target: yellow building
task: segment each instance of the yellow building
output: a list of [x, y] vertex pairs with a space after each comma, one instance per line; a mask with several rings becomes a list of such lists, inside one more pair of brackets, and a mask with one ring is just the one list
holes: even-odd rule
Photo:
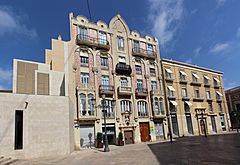
[[199, 135], [212, 134], [221, 133], [229, 130], [230, 126], [229, 115], [227, 107], [226, 100], [224, 93], [224, 87], [222, 77], [223, 73], [209, 69], [176, 61], [171, 60], [163, 59], [162, 64], [164, 74], [166, 94], [167, 101], [166, 104], [170, 113], [171, 125], [173, 136], [182, 136]]

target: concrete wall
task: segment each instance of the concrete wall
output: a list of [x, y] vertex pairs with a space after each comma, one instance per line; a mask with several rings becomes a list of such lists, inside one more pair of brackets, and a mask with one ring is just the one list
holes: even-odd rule
[[[73, 109], [68, 97], [54, 96], [48, 96], [30, 95], [18, 94], [0, 93], [0, 155], [9, 156], [17, 158], [31, 158], [45, 156], [53, 156], [67, 154], [73, 151]], [[15, 128], [15, 110], [23, 110], [23, 149], [19, 150], [14, 150]], [[25, 102], [28, 102], [27, 108]]]

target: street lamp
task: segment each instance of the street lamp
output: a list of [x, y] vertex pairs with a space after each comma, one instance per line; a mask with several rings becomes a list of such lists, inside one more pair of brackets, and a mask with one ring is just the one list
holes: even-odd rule
[[102, 94], [102, 109], [104, 116], [104, 126], [105, 130], [104, 143], [104, 152], [109, 152], [110, 150], [108, 146], [107, 130], [106, 127], [106, 117], [107, 109], [105, 108], [110, 108], [112, 106], [112, 108], [115, 106], [116, 102], [115, 100], [112, 100], [112, 105], [107, 105], [106, 104], [105, 94]]

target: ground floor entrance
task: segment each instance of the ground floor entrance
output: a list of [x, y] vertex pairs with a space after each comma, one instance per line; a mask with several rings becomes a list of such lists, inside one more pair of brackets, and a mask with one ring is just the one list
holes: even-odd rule
[[215, 134], [217, 131], [216, 125], [215, 116], [211, 116], [211, 118], [212, 130]]
[[163, 121], [155, 121], [154, 124], [155, 132], [156, 140], [160, 140], [164, 139], [164, 128]]
[[94, 147], [95, 142], [94, 129], [94, 125], [80, 125], [80, 147], [83, 148], [90, 148]]
[[191, 135], [193, 134], [193, 128], [192, 123], [191, 114], [189, 113], [184, 114], [186, 115], [186, 120], [188, 133]]
[[148, 122], [144, 123], [146, 122], [142, 123], [139, 123], [140, 128], [141, 142], [145, 142], [150, 141], [150, 136], [149, 123]]
[[124, 131], [124, 134], [125, 144], [133, 144], [133, 131], [129, 130], [131, 131]]
[[171, 116], [172, 125], [173, 135], [178, 136], [179, 136], [179, 131], [178, 127], [177, 114], [176, 113], [172, 113]]
[[[115, 128], [115, 124], [114, 123], [112, 124], [107, 124], [106, 127], [107, 132], [108, 142], [110, 145], [115, 144], [116, 144], [116, 139]], [[103, 123], [102, 127], [103, 139], [105, 138], [105, 126]]]

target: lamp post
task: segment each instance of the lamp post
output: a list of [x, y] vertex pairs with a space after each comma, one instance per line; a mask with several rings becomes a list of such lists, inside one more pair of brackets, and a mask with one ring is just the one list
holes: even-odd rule
[[105, 131], [104, 135], [105, 133], [104, 140], [104, 152], [109, 152], [110, 150], [108, 146], [107, 130], [106, 127], [106, 117], [107, 109], [105, 108], [111, 108], [111, 106], [112, 106], [112, 109], [115, 105], [115, 102], [117, 101], [113, 100], [112, 99], [112, 104], [113, 105], [109, 105], [107, 107], [106, 103], [105, 94], [102, 94], [102, 109], [104, 116], [104, 126], [105, 130], [104, 133]]

